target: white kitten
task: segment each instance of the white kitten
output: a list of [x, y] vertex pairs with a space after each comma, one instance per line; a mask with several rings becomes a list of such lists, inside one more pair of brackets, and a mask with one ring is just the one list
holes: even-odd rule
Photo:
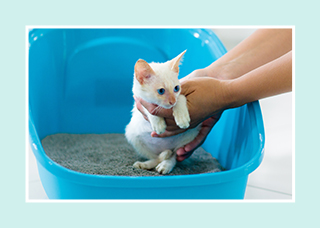
[[[125, 136], [138, 153], [149, 160], [142, 162], [136, 161], [133, 166], [142, 169], [152, 169], [156, 167], [157, 171], [162, 174], [169, 174], [176, 164], [176, 150], [190, 142], [197, 136], [200, 126], [188, 130], [181, 134], [164, 138], [151, 137], [151, 132], [154, 131], [158, 134], [163, 133], [166, 128], [166, 124], [163, 118], [152, 115], [146, 110], [145, 111], [150, 122], [146, 121], [141, 113], [137, 109], [135, 104], [132, 113], [132, 117], [130, 122], [126, 128]], [[178, 78], [179, 68], [180, 61], [185, 51], [170, 61], [163, 63], [148, 63], [141, 59], [136, 62], [134, 70], [134, 76], [133, 91], [134, 95], [150, 103], [156, 104], [161, 108], [169, 109], [172, 108], [175, 121], [180, 128], [188, 128], [190, 120], [185, 96], [180, 94], [181, 90]]]

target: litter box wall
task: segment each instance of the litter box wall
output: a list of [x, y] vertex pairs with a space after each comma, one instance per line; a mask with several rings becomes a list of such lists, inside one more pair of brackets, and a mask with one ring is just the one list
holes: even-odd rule
[[124, 129], [130, 118], [133, 104], [132, 91], [133, 70], [136, 60], [141, 58], [147, 61], [163, 62], [172, 58], [187, 49], [180, 71], [181, 78], [196, 69], [205, 67], [220, 57], [226, 52], [222, 44], [212, 31], [197, 29], [36, 29], [29, 32], [29, 124], [30, 142], [37, 160], [39, 173], [43, 186], [49, 198], [54, 199], [240, 199], [244, 197], [248, 175], [260, 165], [263, 156], [264, 140], [263, 123], [259, 103], [254, 102], [236, 109], [226, 111], [208, 137], [203, 146], [207, 152], [211, 153], [228, 170], [224, 172], [174, 177], [124, 177], [91, 175], [75, 172], [60, 166], [47, 157], [40, 142], [47, 135], [58, 133], [124, 133]]

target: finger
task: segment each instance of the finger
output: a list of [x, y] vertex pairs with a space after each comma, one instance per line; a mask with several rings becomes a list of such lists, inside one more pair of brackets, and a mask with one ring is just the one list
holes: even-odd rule
[[182, 148], [177, 149], [176, 153], [178, 157], [179, 156], [182, 156], [187, 153], [184, 148], [185, 147], [180, 147]]
[[186, 152], [194, 151], [196, 149], [200, 146], [202, 145], [213, 126], [210, 121], [210, 125], [205, 125], [200, 129], [199, 133], [195, 138], [195, 139], [186, 145], [185, 146], [184, 148]]
[[202, 145], [205, 140], [207, 136], [210, 132], [214, 125], [215, 125], [219, 118], [217, 117], [212, 117], [210, 118], [209, 118], [203, 122], [200, 130], [198, 135], [196, 136], [194, 140], [184, 146], [184, 153], [181, 149], [181, 155], [185, 153], [191, 152], [191, 153], [200, 146]]
[[157, 108], [158, 106], [154, 104], [150, 103], [149, 103], [138, 97], [135, 97], [135, 100], [139, 102], [137, 103], [139, 103], [146, 109], [151, 113], [150, 111], [151, 111]]
[[159, 106], [151, 103], [149, 103], [140, 98], [136, 98], [141, 104], [141, 105], [145, 107], [150, 114], [155, 115], [160, 117], [169, 118], [173, 118], [172, 111], [172, 109], [169, 109], [159, 108]]
[[136, 102], [136, 107], [147, 121], [148, 121], [147, 115], [146, 115], [142, 106], [140, 102], [139, 103], [139, 99], [138, 101], [134, 96], [134, 98]]
[[194, 140], [183, 147], [178, 149], [176, 152], [177, 157], [176, 158], [177, 162], [178, 160], [179, 162], [184, 160], [191, 156], [194, 151], [195, 150], [202, 145], [205, 140], [207, 136], [210, 132], [213, 127], [219, 119], [219, 117], [222, 115], [219, 115], [209, 118], [203, 122], [200, 130], [199, 133]]
[[183, 149], [185, 148], [179, 148], [176, 152], [177, 155], [176, 160], [179, 161], [179, 162], [184, 160], [191, 156], [192, 152], [187, 152]]
[[205, 73], [203, 69], [197, 69], [199, 70], [195, 70], [188, 75], [180, 79], [180, 82], [182, 82], [182, 81], [197, 77], [204, 76], [205, 76], [206, 73]]
[[204, 131], [200, 131], [198, 135], [196, 136], [194, 140], [187, 144], [186, 144], [184, 148], [186, 152], [190, 152], [195, 150], [196, 149], [200, 146], [201, 146], [206, 136], [203, 132]]
[[160, 134], [155, 133], [157, 132], [152, 132], [151, 135], [153, 137], [163, 138], [173, 136], [179, 134], [180, 134], [186, 131], [186, 129], [179, 129], [175, 131], [167, 131], [167, 129], [164, 133]]
[[166, 129], [168, 131], [175, 131], [180, 129], [182, 128], [178, 127], [174, 119], [165, 118], [166, 126], [167, 126]]
[[183, 155], [185, 156], [177, 156], [176, 159], [178, 162], [181, 162], [189, 157], [190, 156]]

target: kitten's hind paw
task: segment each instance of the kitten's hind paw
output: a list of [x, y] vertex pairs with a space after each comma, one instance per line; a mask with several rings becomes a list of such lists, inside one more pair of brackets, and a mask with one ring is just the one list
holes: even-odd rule
[[133, 166], [134, 167], [140, 169], [146, 169], [145, 164], [142, 162], [140, 162], [138, 161], [134, 163]]
[[133, 167], [140, 169], [144, 169], [147, 170], [152, 169], [159, 163], [158, 160], [159, 159], [153, 159], [143, 162], [138, 161], [133, 164]]

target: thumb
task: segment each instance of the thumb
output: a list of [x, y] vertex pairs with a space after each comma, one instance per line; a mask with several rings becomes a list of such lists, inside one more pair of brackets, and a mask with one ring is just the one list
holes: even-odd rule
[[207, 71], [204, 69], [198, 69], [196, 70], [195, 70], [188, 75], [184, 77], [181, 80], [180, 78], [180, 82], [185, 81], [183, 80], [187, 80], [198, 77], [203, 77], [207, 76]]

